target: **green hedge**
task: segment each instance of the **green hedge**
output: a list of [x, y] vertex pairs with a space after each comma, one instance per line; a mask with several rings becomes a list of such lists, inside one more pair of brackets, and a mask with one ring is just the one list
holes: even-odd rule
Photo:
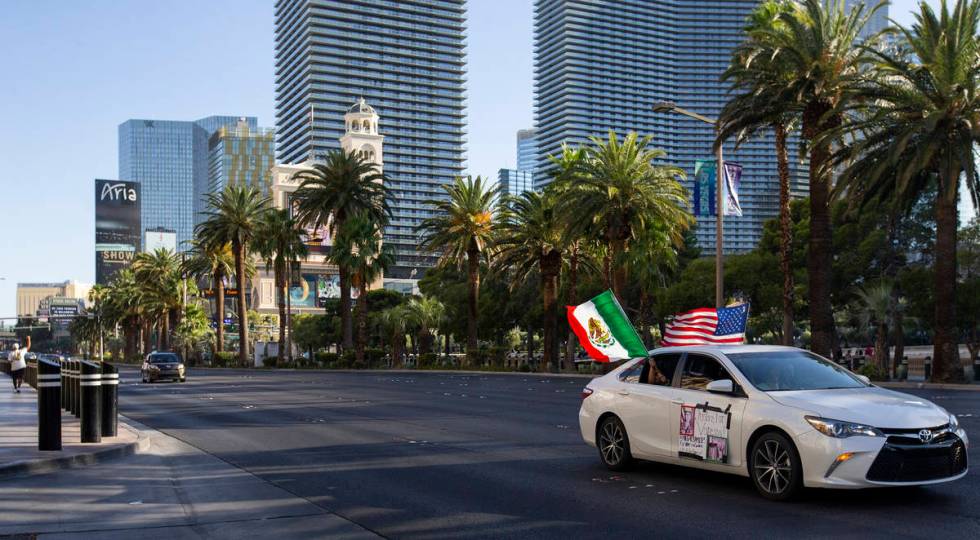
[[238, 354], [225, 351], [216, 353], [212, 359], [211, 365], [214, 367], [226, 367], [234, 365], [237, 359]]

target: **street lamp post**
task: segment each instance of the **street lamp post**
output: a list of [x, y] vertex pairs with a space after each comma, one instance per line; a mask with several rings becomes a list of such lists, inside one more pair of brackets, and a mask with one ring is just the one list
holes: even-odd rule
[[[724, 172], [723, 163], [722, 146], [718, 144], [716, 150], [717, 168], [716, 175], [716, 217], [715, 292], [715, 304], [717, 308], [724, 307], [724, 286], [723, 239], [723, 217], [724, 213], [723, 204], [723, 176]], [[717, 135], [720, 128], [717, 120], [678, 107], [672, 102], [659, 102], [654, 104], [652, 108], [654, 112], [674, 112], [695, 119], [713, 126]]]

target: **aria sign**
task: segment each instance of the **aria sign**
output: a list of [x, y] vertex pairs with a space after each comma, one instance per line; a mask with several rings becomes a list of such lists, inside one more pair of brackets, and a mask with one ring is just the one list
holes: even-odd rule
[[100, 197], [100, 201], [126, 201], [134, 203], [137, 202], [137, 191], [136, 184], [127, 182], [110, 183], [106, 182], [102, 186]]
[[141, 241], [141, 218], [138, 183], [114, 180], [96, 180], [95, 181], [95, 218], [96, 283], [107, 284], [118, 271], [129, 266], [135, 254], [140, 251]]

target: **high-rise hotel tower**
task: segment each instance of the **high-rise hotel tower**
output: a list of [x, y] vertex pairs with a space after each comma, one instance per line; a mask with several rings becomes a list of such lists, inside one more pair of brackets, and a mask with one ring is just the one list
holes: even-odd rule
[[384, 232], [385, 242], [395, 247], [397, 264], [385, 277], [404, 278], [419, 277], [434, 260], [418, 250], [417, 225], [433, 212], [425, 201], [445, 195], [441, 187], [463, 173], [465, 162], [465, 75], [466, 71], [465, 32], [466, 12], [464, 0], [277, 0], [275, 7], [276, 64], [276, 125], [278, 161], [287, 165], [320, 158], [328, 149], [339, 148], [339, 139], [344, 133], [344, 115], [352, 104], [363, 98], [375, 108], [382, 119], [379, 130], [385, 137], [384, 171], [390, 178], [394, 194], [393, 219]]

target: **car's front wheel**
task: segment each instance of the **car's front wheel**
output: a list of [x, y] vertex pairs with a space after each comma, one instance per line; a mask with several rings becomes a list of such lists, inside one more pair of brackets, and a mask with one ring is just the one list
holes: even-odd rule
[[759, 493], [765, 498], [778, 501], [786, 501], [796, 496], [802, 488], [802, 466], [797, 450], [791, 441], [781, 433], [771, 432], [763, 435], [756, 440], [751, 450], [749, 466], [751, 477]]
[[627, 469], [632, 463], [632, 459], [628, 437], [624, 426], [619, 418], [614, 416], [610, 416], [603, 420], [598, 429], [597, 445], [601, 459], [608, 469], [615, 471], [621, 471]]

